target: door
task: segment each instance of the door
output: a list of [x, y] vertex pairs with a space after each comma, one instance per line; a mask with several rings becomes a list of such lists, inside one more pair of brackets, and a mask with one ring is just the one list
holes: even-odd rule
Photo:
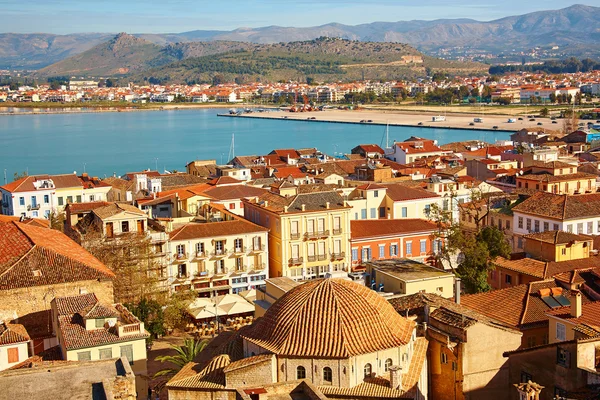
[[141, 234], [142, 233], [144, 232], [144, 221], [142, 220], [138, 220], [137, 223], [137, 232]]
[[114, 235], [113, 227], [113, 223], [112, 222], [108, 222], [107, 224], [106, 222], [106, 235], [108, 238], [112, 238]]

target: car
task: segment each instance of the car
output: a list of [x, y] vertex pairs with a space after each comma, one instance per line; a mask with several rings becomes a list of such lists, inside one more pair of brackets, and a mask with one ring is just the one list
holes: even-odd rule
[[423, 122], [419, 122], [418, 125], [418, 126], [422, 126], [423, 124]]
[[535, 118], [530, 118], [529, 121], [535, 121]]
[[556, 120], [556, 117], [551, 117], [552, 122], [553, 121]]
[[524, 119], [521, 117], [518, 118], [519, 121], [523, 121]]
[[370, 120], [367, 120], [368, 123], [372, 123], [374, 121]]
[[529, 115], [528, 118], [534, 118], [534, 116], [533, 115]]
[[476, 124], [474, 122], [470, 122], [469, 125], [469, 126], [473, 126]]
[[498, 126], [493, 126], [493, 129], [498, 129]]
[[557, 124], [558, 123], [555, 119], [554, 121], [553, 119], [552, 124]]
[[360, 123], [365, 123], [368, 121], [364, 120], [361, 120]]
[[281, 118], [286, 119], [288, 118], [288, 116], [284, 116]]
[[316, 120], [316, 117], [312, 116], [314, 117], [310, 117], [311, 120]]
[[537, 124], [538, 126], [542, 126], [544, 124], [542, 122], [538, 122]]

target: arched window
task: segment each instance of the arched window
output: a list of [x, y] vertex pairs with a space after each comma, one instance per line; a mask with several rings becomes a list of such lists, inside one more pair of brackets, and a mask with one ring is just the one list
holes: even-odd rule
[[369, 363], [367, 363], [364, 367], [364, 377], [371, 377], [372, 371], [372, 365]]
[[389, 359], [386, 359], [384, 366], [385, 369], [383, 369], [387, 372], [392, 365], [393, 362], [392, 359], [388, 358]]
[[324, 367], [326, 368], [323, 368], [323, 378], [324, 382], [328, 383], [332, 383], [332, 369], [328, 367]]
[[305, 379], [306, 377], [306, 371], [304, 367], [302, 366], [298, 366], [297, 369], [297, 379]]

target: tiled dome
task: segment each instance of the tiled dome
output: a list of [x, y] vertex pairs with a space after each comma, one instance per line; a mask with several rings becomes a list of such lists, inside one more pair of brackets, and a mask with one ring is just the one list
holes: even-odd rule
[[303, 284], [292, 289], [271, 306], [263, 317], [254, 324], [247, 334], [243, 335], [246, 340], [278, 355], [327, 358], [325, 357], [343, 358], [401, 346], [409, 342], [414, 326], [413, 322], [400, 316], [388, 302], [375, 292], [352, 281], [340, 279], [320, 279]]

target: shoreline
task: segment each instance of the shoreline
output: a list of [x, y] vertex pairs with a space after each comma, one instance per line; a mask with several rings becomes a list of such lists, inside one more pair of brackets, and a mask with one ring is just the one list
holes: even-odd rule
[[[0, 103], [0, 116], [46, 115], [55, 114], [71, 114], [94, 113], [132, 112], [151, 111], [167, 111], [193, 109], [207, 109], [234, 108], [236, 106], [210, 103], [211, 104], [186, 104], [176, 105], [172, 104], [152, 106], [138, 107], [126, 106], [122, 107], [114, 106], [104, 106], [54, 107], [33, 107], [3, 106], [7, 103]], [[15, 111], [3, 111], [3, 109], [11, 109]], [[247, 104], [240, 104], [239, 106], [247, 107]]]
[[[557, 122], [553, 124], [551, 118], [529, 118], [523, 117], [521, 121], [515, 118], [513, 122], [508, 122], [508, 117], [504, 115], [482, 114], [466, 114], [446, 113], [444, 121], [433, 121], [433, 117], [441, 115], [434, 112], [408, 112], [404, 111], [386, 112], [369, 110], [353, 111], [327, 110], [328, 111], [293, 113], [283, 111], [274, 113], [231, 114], [219, 113], [218, 117], [266, 119], [272, 120], [335, 123], [358, 125], [366, 125], [423, 128], [489, 132], [512, 133], [526, 128], [559, 131], [562, 126]], [[474, 122], [480, 118], [482, 122]]]

